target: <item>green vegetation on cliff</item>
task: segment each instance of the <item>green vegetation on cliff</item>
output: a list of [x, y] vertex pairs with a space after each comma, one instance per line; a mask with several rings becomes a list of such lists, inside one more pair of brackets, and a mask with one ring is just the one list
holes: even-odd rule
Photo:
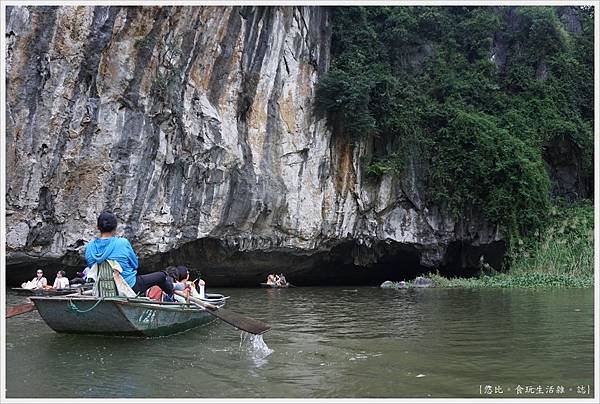
[[444, 207], [458, 217], [468, 208], [478, 209], [491, 222], [501, 225], [513, 245], [525, 237], [537, 240], [548, 224], [553, 204], [550, 199], [551, 181], [543, 159], [546, 146], [559, 138], [567, 138], [575, 146], [580, 162], [580, 174], [590, 182], [593, 176], [593, 11], [588, 8], [571, 8], [582, 28], [581, 33], [569, 34], [558, 15], [567, 8], [539, 7], [340, 7], [333, 11], [332, 68], [319, 84], [317, 96], [318, 105], [328, 113], [336, 134], [346, 133], [358, 141], [371, 140], [372, 149], [364, 164], [366, 173], [377, 176], [386, 173], [401, 174], [409, 153], [421, 160], [426, 170], [424, 187], [430, 202]]

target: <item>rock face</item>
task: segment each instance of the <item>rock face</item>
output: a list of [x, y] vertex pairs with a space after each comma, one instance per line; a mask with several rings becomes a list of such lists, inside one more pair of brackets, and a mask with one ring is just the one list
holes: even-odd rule
[[147, 272], [173, 263], [185, 264], [215, 285], [251, 285], [261, 281], [270, 272], [284, 272], [293, 284], [380, 282], [386, 279], [411, 278], [430, 267], [477, 270], [481, 257], [497, 267], [505, 250], [501, 234], [473, 213], [457, 222], [422, 201], [419, 163], [411, 162], [400, 182], [387, 175], [375, 182], [364, 178], [359, 165], [364, 146], [332, 134], [325, 117], [314, 110], [315, 85], [329, 66], [330, 20], [327, 7], [29, 7], [7, 8], [6, 206], [7, 278], [11, 283], [31, 277], [31, 265], [68, 267], [72, 273], [83, 265], [82, 246], [96, 235], [95, 218], [104, 209], [115, 211], [121, 222], [120, 234], [131, 240]]

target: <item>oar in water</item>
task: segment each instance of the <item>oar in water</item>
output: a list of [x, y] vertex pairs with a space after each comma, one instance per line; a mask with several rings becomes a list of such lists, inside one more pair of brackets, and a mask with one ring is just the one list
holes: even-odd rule
[[[252, 334], [259, 335], [265, 333], [271, 329], [270, 325], [261, 321], [224, 309], [190, 296], [189, 300], [194, 304], [205, 309], [209, 313], [234, 327]], [[174, 291], [174, 293], [187, 299], [188, 297], [181, 291]]]
[[22, 314], [35, 310], [35, 306], [33, 302], [29, 302], [27, 303], [10, 307], [7, 308], [6, 314], [6, 318], [9, 318]]

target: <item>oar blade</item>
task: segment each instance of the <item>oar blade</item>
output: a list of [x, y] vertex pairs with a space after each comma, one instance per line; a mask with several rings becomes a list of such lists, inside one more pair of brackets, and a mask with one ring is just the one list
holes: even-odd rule
[[207, 308], [208, 313], [209, 312], [223, 321], [239, 329], [255, 335], [260, 335], [270, 330], [271, 326], [268, 324], [256, 319], [238, 314], [238, 313], [221, 308], [212, 310]]
[[30, 303], [21, 304], [16, 306], [8, 307], [6, 313], [6, 318], [9, 318], [22, 314], [32, 311], [36, 308], [34, 304], [30, 302]]
[[187, 299], [191, 302], [204, 309], [211, 314], [234, 327], [252, 334], [260, 335], [272, 329], [270, 325], [259, 320], [236, 313], [216, 306], [193, 297], [187, 296], [181, 291], [176, 290], [174, 293]]

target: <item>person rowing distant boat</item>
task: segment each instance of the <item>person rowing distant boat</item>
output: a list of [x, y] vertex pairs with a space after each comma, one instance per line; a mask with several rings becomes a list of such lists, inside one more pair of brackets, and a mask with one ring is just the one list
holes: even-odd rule
[[266, 284], [267, 283], [269, 285], [277, 285], [275, 275], [271, 274], [269, 274], [267, 278]]

